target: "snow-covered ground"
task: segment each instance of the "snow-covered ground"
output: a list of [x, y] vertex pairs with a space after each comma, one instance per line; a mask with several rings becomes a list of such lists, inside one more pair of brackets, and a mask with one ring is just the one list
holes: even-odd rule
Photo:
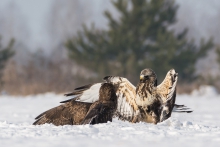
[[33, 126], [34, 118], [42, 112], [52, 107], [59, 105], [59, 102], [65, 99], [65, 97], [61, 95], [57, 95], [50, 93], [41, 95], [22, 97], [0, 96], [0, 147], [33, 147], [37, 146], [40, 147], [49, 146], [58, 147], [69, 146], [74, 147], [81, 146], [79, 147], [88, 146], [90, 147], [95, 146], [103, 146], [107, 147], [112, 146], [124, 146], [128, 147], [151, 146], [153, 147], [158, 146], [176, 146], [180, 147], [185, 146], [220, 146], [220, 95], [217, 95], [213, 89], [209, 87], [207, 87], [188, 95], [177, 95], [177, 104], [184, 104], [193, 109], [195, 111], [190, 114], [181, 114], [173, 113], [172, 117], [164, 122], [157, 125], [144, 123], [139, 123], [135, 124], [119, 121], [115, 119], [112, 123], [94, 125], [72, 126], [54, 126], [50, 124], [46, 124], [41, 126]]

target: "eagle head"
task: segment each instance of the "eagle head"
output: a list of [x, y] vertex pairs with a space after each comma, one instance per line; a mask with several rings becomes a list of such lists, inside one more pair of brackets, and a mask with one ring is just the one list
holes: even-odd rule
[[143, 70], [142, 70], [140, 74], [140, 82], [143, 83], [147, 83], [145, 82], [153, 83], [151, 82], [155, 83], [155, 86], [157, 86], [156, 80], [157, 82], [157, 76], [153, 70], [148, 68]]
[[103, 83], [101, 87], [100, 86], [99, 95], [99, 100], [102, 101], [115, 101], [117, 98], [116, 93], [114, 89], [114, 86], [112, 84], [108, 83]]

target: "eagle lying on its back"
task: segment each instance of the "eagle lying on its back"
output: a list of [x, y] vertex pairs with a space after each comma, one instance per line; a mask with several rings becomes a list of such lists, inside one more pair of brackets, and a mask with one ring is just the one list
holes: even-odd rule
[[99, 83], [87, 85], [77, 88], [72, 93], [64, 94], [67, 96], [73, 96], [73, 98], [62, 102], [63, 104], [47, 111], [43, 113], [36, 117], [36, 121], [32, 124], [39, 125], [47, 123], [51, 123], [55, 125], [69, 125], [90, 124], [105, 123], [108, 121], [112, 121], [112, 117], [115, 116], [122, 120], [126, 120], [134, 123], [142, 121], [143, 122], [152, 123], [156, 124], [165, 120], [169, 118], [172, 112], [184, 112], [189, 113], [193, 111], [191, 111], [183, 105], [175, 105], [176, 92], [176, 88], [178, 77], [178, 75], [173, 68], [168, 72], [164, 80], [161, 84], [157, 86], [157, 77], [153, 70], [149, 69], [144, 69], [140, 75], [140, 80], [137, 87], [133, 86], [126, 78], [109, 76], [105, 77], [103, 83]]

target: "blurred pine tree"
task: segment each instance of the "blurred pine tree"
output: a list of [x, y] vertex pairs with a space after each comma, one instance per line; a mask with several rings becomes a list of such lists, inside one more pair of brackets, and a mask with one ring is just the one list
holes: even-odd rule
[[215, 51], [217, 55], [217, 62], [219, 65], [220, 67], [220, 46], [217, 46], [216, 51]]
[[194, 71], [195, 70], [194, 66], [198, 58], [205, 56], [207, 51], [212, 48], [212, 40], [205, 42], [202, 39], [200, 47], [194, 44], [193, 40], [186, 39], [187, 29], [178, 34], [169, 28], [176, 22], [176, 14], [178, 7], [173, 0], [117, 0], [112, 3], [121, 16], [117, 19], [113, 18], [110, 12], [106, 11], [105, 15], [109, 22], [108, 25], [108, 30], [98, 30], [93, 26], [89, 30], [85, 25], [83, 31], [79, 32], [77, 36], [70, 39], [66, 42], [66, 47], [68, 50], [70, 58], [77, 62], [77, 63], [86, 67], [96, 72], [99, 78], [108, 75], [117, 75], [126, 77], [133, 82], [137, 82], [140, 71], [145, 68], [152, 68], [157, 74], [159, 80], [163, 79], [169, 69], [174, 68], [179, 74], [180, 80], [190, 81], [195, 78]]
[[8, 47], [3, 48], [1, 44], [1, 35], [0, 38], [0, 88], [2, 84], [1, 76], [2, 78], [2, 72], [5, 66], [7, 60], [14, 55], [14, 51], [12, 49], [14, 42], [14, 40], [12, 39], [7, 46]]

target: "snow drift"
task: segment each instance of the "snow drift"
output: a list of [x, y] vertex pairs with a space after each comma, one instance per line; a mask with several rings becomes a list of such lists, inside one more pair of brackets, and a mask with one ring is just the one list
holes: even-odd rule
[[173, 113], [171, 118], [157, 125], [144, 123], [138, 123], [134, 124], [114, 119], [112, 123], [101, 124], [90, 126], [92, 125], [66, 126], [56, 126], [49, 124], [38, 126], [33, 126], [34, 118], [42, 112], [52, 107], [59, 105], [60, 101], [65, 100], [64, 96], [51, 93], [40, 95], [22, 97], [4, 96], [0, 96], [0, 145], [3, 146], [23, 147], [36, 146], [52, 146], [56, 147], [61, 146], [69, 146], [73, 147], [80, 146], [103, 146], [107, 147], [112, 146], [125, 146], [127, 147], [142, 146], [218, 146], [220, 142], [220, 97], [213, 88], [207, 87], [203, 87], [203, 90], [194, 91], [191, 95], [177, 95], [177, 104], [184, 104], [194, 110], [194, 112], [190, 114]]

